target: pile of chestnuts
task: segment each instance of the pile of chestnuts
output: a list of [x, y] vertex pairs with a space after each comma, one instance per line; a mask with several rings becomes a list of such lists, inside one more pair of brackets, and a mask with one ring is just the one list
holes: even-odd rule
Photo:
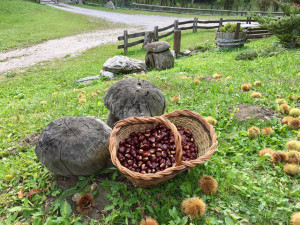
[[[165, 124], [159, 123], [154, 129], [147, 129], [143, 132], [133, 132], [123, 141], [119, 143], [119, 147], [117, 151], [117, 157], [122, 165], [132, 171], [138, 172], [143, 174], [148, 173], [155, 173], [176, 165], [175, 157], [176, 151], [175, 141], [173, 133], [171, 131]], [[187, 161], [196, 159], [198, 154], [198, 148], [195, 143], [194, 137], [190, 130], [181, 126], [176, 126], [182, 140], [182, 161]]]

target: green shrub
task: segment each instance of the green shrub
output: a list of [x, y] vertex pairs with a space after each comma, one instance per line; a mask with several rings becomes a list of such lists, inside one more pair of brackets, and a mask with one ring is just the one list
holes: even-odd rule
[[243, 52], [237, 55], [235, 59], [238, 60], [253, 60], [253, 59], [258, 57], [258, 53], [256, 51], [253, 50], [249, 51]]
[[279, 5], [282, 10], [285, 14], [285, 16], [279, 19], [269, 18], [270, 17], [255, 16], [255, 18], [261, 25], [261, 27], [267, 28], [269, 31], [276, 35], [280, 42], [282, 44], [286, 47], [292, 48], [297, 46], [297, 39], [300, 39], [300, 8], [288, 3], [282, 3], [278, 2]]
[[[237, 24], [235, 24], [227, 23], [225, 26], [221, 27], [220, 32], [228, 33], [231, 32], [235, 32], [237, 27]], [[240, 26], [240, 31], [241, 33], [242, 29]]]
[[275, 56], [285, 51], [286, 49], [282, 47], [278, 46], [271, 46], [269, 47], [264, 48], [259, 52], [259, 56], [262, 57], [270, 57]]

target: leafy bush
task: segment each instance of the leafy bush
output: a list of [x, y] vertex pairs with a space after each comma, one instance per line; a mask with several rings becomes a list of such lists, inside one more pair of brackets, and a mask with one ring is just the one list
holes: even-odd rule
[[[235, 24], [227, 23], [225, 26], [221, 27], [220, 32], [228, 33], [231, 32], [235, 32], [237, 27], [237, 24]], [[240, 26], [240, 31], [241, 33], [242, 29]]]
[[258, 53], [256, 51], [253, 50], [249, 51], [243, 52], [237, 55], [235, 59], [238, 60], [253, 60], [253, 59], [258, 57]]
[[300, 39], [300, 8], [297, 7], [292, 4], [284, 3], [277, 2], [282, 10], [285, 14], [284, 18], [277, 19], [266, 17], [259, 16], [255, 16], [255, 18], [261, 25], [261, 26], [266, 28], [277, 36], [280, 41], [283, 45], [287, 47], [292, 48], [297, 46], [297, 39]]
[[259, 52], [259, 56], [262, 57], [270, 57], [275, 56], [285, 51], [286, 49], [281, 47], [277, 45], [278, 46], [275, 46], [267, 47], [263, 49]]

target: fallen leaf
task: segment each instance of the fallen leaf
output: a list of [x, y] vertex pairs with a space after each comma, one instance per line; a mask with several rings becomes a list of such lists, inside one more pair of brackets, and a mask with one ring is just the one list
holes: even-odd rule
[[23, 189], [22, 189], [17, 193], [18, 195], [19, 200], [20, 199], [24, 196]]
[[28, 198], [33, 195], [37, 193], [43, 192], [45, 189], [33, 189], [31, 190], [26, 194], [26, 198]]

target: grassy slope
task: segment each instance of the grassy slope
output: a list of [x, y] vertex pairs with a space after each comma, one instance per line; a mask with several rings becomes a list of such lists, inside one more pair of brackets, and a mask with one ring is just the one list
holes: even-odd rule
[[[300, 210], [299, 176], [291, 177], [285, 175], [280, 165], [275, 167], [263, 158], [258, 158], [257, 153], [261, 148], [268, 147], [286, 151], [284, 147], [287, 140], [296, 139], [296, 133], [281, 125], [279, 120], [275, 119], [269, 122], [251, 121], [241, 124], [233, 120], [226, 111], [227, 107], [241, 103], [252, 103], [273, 108], [277, 107], [274, 101], [278, 94], [286, 98], [291, 94], [299, 96], [299, 87], [300, 77], [296, 77], [300, 67], [297, 63], [300, 59], [300, 51], [290, 50], [271, 58], [258, 58], [252, 61], [235, 61], [234, 58], [238, 53], [247, 49], [259, 49], [272, 44], [274, 38], [251, 42], [243, 49], [228, 51], [213, 50], [176, 61], [174, 69], [147, 73], [145, 77], [159, 87], [166, 96], [168, 103], [167, 112], [177, 109], [189, 109], [200, 113], [204, 116], [210, 115], [218, 119], [217, 131], [219, 143], [218, 150], [207, 163], [198, 166], [157, 187], [148, 189], [136, 188], [118, 181], [123, 176], [116, 172], [117, 181], [102, 181], [108, 193], [107, 198], [113, 202], [106, 209], [111, 213], [105, 213], [103, 224], [130, 224], [136, 224], [141, 218], [141, 214], [136, 203], [138, 199], [144, 207], [146, 214], [157, 218], [160, 224], [181, 224], [172, 221], [188, 219], [180, 212], [180, 201], [189, 196], [201, 196], [208, 205], [208, 211], [203, 219], [191, 221], [196, 224], [288, 224], [292, 212]], [[48, 197], [60, 195], [61, 191], [56, 187], [52, 176], [36, 159], [33, 148], [18, 147], [17, 140], [36, 131], [41, 132], [46, 125], [53, 120], [64, 116], [79, 115], [83, 116], [92, 115], [106, 121], [108, 112], [103, 103], [105, 91], [114, 81], [96, 81], [86, 86], [73, 83], [76, 79], [97, 74], [106, 59], [121, 52], [114, 46], [103, 46], [88, 51], [77, 57], [51, 62], [45, 65], [34, 67], [27, 72], [11, 74], [1, 77], [0, 92], [0, 149], [3, 157], [0, 162], [0, 214], [3, 220], [10, 219], [16, 221], [24, 220], [29, 221], [35, 220], [45, 221], [47, 217], [59, 214], [53, 207], [46, 216], [41, 205]], [[215, 197], [202, 195], [196, 180], [205, 174], [211, 175], [219, 181], [219, 191]], [[194, 34], [188, 31], [183, 37], [183, 50], [197, 43], [202, 43], [207, 39], [214, 41], [214, 31]], [[252, 124], [260, 127], [270, 126], [276, 131], [272, 137], [260, 137], [252, 141], [248, 139], [246, 131]], [[183, 79], [179, 76], [212, 76], [215, 72], [234, 77], [232, 81], [212, 82], [203, 80], [196, 86], [191, 79]], [[256, 79], [262, 81], [262, 86], [255, 88], [263, 94], [263, 99], [251, 99], [248, 93], [242, 93], [239, 88], [245, 81], [253, 83]], [[48, 187], [44, 193], [32, 196], [29, 203], [26, 199], [18, 199], [16, 194], [22, 187], [25, 193], [34, 188], [38, 189]], [[130, 48], [130, 57], [142, 59], [146, 53], [138, 47]], [[77, 95], [85, 90], [88, 95], [86, 104], [79, 104]], [[171, 97], [178, 94], [181, 99], [180, 103], [171, 103]], [[100, 90], [100, 94], [95, 98], [90, 98], [90, 92]], [[14, 147], [18, 148], [16, 152], [10, 152]], [[14, 206], [22, 206], [8, 212]], [[40, 101], [46, 101], [46, 105], [41, 105]], [[184, 75], [179, 75], [180, 72], [188, 72]], [[23, 213], [14, 214], [14, 210]], [[9, 173], [13, 178], [6, 177]], [[92, 180], [98, 182], [98, 177]], [[292, 106], [295, 102], [289, 102]], [[171, 36], [168, 41], [172, 42]]]
[[186, 13], [180, 14], [176, 13], [160, 12], [155, 12], [139, 10], [133, 10], [119, 9], [111, 10], [113, 9], [108, 9], [104, 7], [101, 6], [85, 5], [71, 4], [80, 7], [95, 9], [105, 11], [116, 12], [128, 14], [135, 14], [154, 15], [164, 16], [175, 17], [192, 18], [196, 17], [200, 19], [201, 20], [215, 20], [220, 18], [221, 17], [225, 19], [246, 19], [246, 17], [244, 16], [238, 16], [210, 15], [205, 15], [185, 14]]
[[47, 40], [76, 34], [91, 30], [101, 29], [105, 29], [109, 26], [117, 26], [100, 19], [67, 12], [44, 5], [41, 5], [34, 2], [18, 0], [0, 0], [0, 51], [2, 51], [13, 48], [26, 46], [39, 43]]

